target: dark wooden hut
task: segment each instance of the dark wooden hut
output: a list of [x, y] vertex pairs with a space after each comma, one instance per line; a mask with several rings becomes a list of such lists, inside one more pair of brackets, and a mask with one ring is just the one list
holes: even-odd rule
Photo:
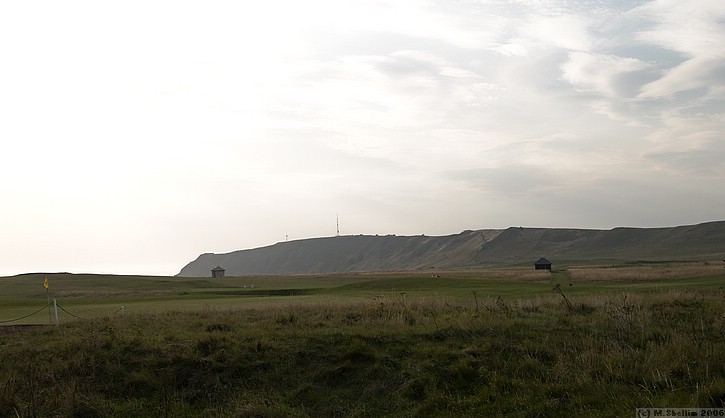
[[537, 261], [535, 262], [534, 266], [536, 270], [551, 270], [552, 268], [552, 263], [548, 260], [547, 259], [542, 257]]
[[212, 276], [212, 278], [221, 278], [225, 276], [225, 269], [219, 266], [218, 266], [211, 270]]

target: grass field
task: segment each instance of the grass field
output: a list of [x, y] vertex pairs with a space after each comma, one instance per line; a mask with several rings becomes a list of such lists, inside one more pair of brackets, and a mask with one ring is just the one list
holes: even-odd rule
[[[698, 262], [567, 268], [553, 273], [519, 269], [464, 270], [209, 279], [189, 278], [48, 274], [49, 292], [43, 287], [44, 273], [0, 278], [0, 321], [7, 325], [49, 323], [48, 296], [59, 301], [60, 326], [38, 326], [18, 332], [17, 326], [0, 335], [0, 416], [240, 416], [633, 416], [637, 407], [725, 407], [725, 272], [721, 264]], [[28, 319], [6, 322], [39, 310]]]
[[[229, 308], [323, 301], [331, 298], [337, 300], [369, 298], [381, 295], [437, 296], [472, 302], [474, 298], [526, 298], [552, 295], [552, 286], [559, 282], [570, 296], [613, 292], [648, 292], [682, 288], [706, 290], [717, 290], [724, 285], [725, 269], [718, 263], [697, 262], [630, 266], [574, 267], [561, 271], [534, 271], [529, 268], [371, 273], [285, 276], [261, 276], [214, 278], [193, 278], [142, 276], [117, 276], [78, 274], [31, 274], [0, 278], [0, 321], [7, 321], [24, 316], [47, 305], [48, 297], [55, 298], [66, 311], [81, 318], [91, 318], [115, 313], [123, 307], [123, 313], [161, 312], [171, 309]], [[41, 312], [26, 319], [4, 323], [48, 323], [47, 312]], [[63, 323], [78, 319], [59, 309], [59, 318]], [[45, 277], [50, 281], [48, 292], [43, 286]]]

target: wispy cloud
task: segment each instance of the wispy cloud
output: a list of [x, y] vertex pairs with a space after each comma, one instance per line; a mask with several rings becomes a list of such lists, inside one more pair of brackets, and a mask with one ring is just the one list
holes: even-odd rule
[[[125, 2], [123, 7], [82, 1], [42, 2], [42, 8], [12, 1], [0, 4], [0, 27], [5, 65], [0, 68], [2, 160], [0, 190], [5, 196], [0, 228], [19, 242], [33, 236], [117, 242], [114, 248], [144, 260], [138, 264], [178, 265], [200, 252], [229, 250], [267, 244], [289, 235], [296, 238], [333, 233], [329, 218], [342, 211], [348, 233], [450, 233], [469, 228], [519, 225], [597, 227], [688, 223], [718, 218], [724, 205], [719, 183], [725, 174], [721, 133], [725, 124], [725, 3], [718, 0], [666, 1], [471, 0], [452, 2], [405, 0], [392, 2], [312, 0], [305, 2]], [[35, 242], [8, 251], [9, 259], [27, 259], [36, 249], [49, 259], [73, 258], [76, 250]], [[131, 238], [163, 252], [144, 256], [131, 251]], [[113, 256], [95, 252], [100, 264], [113, 265]], [[696, 198], [697, 209], [678, 202]]]
[[650, 23], [652, 27], [636, 32], [636, 38], [677, 52], [686, 57], [682, 62], [672, 68], [664, 68], [660, 78], [644, 86], [642, 97], [668, 96], [679, 92], [703, 87], [721, 89], [725, 80], [722, 76], [725, 72], [725, 53], [721, 46], [725, 41], [725, 31], [723, 25], [725, 17], [725, 4], [717, 1], [706, 1], [695, 3], [664, 1], [660, 0], [652, 2], [633, 10], [632, 14]]

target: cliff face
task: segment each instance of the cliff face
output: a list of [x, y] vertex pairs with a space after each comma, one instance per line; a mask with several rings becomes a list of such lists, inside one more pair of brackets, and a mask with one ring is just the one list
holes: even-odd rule
[[199, 277], [209, 276], [212, 268], [222, 266], [230, 276], [246, 275], [323, 273], [338, 272], [406, 270], [428, 268], [447, 268], [500, 265], [532, 262], [543, 256], [555, 262], [559, 260], [579, 261], [596, 260], [678, 260], [698, 258], [725, 257], [725, 221], [671, 228], [617, 228], [610, 230], [526, 228], [510, 228], [503, 230], [486, 230], [468, 231], [448, 236], [344, 236], [308, 239], [275, 244], [270, 246], [221, 254], [203, 254], [182, 269], [178, 276]]

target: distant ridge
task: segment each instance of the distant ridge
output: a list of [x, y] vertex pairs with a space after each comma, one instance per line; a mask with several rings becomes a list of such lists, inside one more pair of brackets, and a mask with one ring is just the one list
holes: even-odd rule
[[300, 274], [366, 271], [384, 271], [438, 268], [456, 268], [512, 265], [532, 263], [540, 257], [546, 257], [555, 264], [565, 261], [571, 263], [720, 259], [725, 258], [725, 220], [694, 225], [662, 228], [616, 228], [609, 230], [513, 227], [501, 230], [470, 230], [447, 236], [373, 236], [367, 235], [315, 238], [279, 243], [269, 246], [220, 254], [205, 253], [182, 268], [178, 276], [191, 277], [207, 277], [213, 267], [222, 266], [228, 276], [252, 275]]

